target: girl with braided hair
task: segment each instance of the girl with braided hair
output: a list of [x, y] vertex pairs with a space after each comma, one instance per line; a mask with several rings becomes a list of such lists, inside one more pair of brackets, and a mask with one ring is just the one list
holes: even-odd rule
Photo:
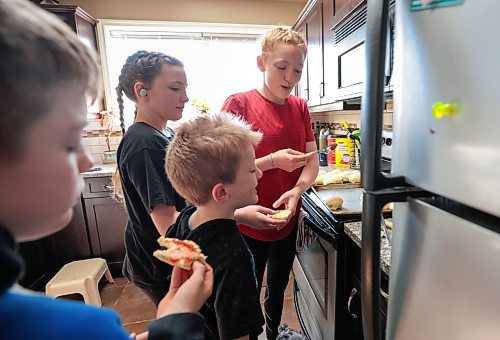
[[[179, 213], [185, 206], [185, 201], [173, 188], [165, 173], [165, 161], [166, 149], [174, 135], [173, 130], [167, 126], [167, 121], [175, 121], [181, 118], [184, 106], [188, 99], [186, 94], [187, 80], [182, 62], [175, 58], [161, 53], [140, 50], [128, 57], [121, 71], [117, 88], [121, 127], [124, 134], [117, 151], [118, 170], [125, 203], [129, 216], [125, 232], [126, 254], [123, 267], [123, 274], [138, 287], [157, 305], [168, 291], [166, 276], [170, 271], [167, 264], [156, 259], [152, 254], [158, 247], [157, 240], [160, 235], [164, 235], [168, 227], [174, 223]], [[135, 121], [125, 132], [123, 115], [123, 93], [136, 104]]]

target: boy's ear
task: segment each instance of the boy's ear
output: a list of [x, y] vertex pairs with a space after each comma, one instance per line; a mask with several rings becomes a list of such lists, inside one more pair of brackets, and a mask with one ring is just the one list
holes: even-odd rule
[[227, 200], [228, 198], [229, 200], [229, 193], [226, 192], [224, 184], [220, 183], [218, 183], [213, 187], [212, 192], [212, 198], [213, 198], [215, 202], [219, 203]]
[[262, 55], [258, 55], [257, 58], [257, 63], [258, 67], [261, 72], [265, 72], [266, 69], [264, 63], [264, 57]]

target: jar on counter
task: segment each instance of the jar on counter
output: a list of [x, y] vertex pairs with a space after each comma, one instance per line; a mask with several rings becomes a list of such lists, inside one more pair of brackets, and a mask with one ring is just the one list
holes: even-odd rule
[[327, 146], [329, 147], [327, 157], [327, 164], [330, 166], [335, 166], [336, 162], [336, 156], [335, 152], [337, 145], [337, 141], [336, 143], [337, 138], [344, 137], [341, 135], [328, 135], [327, 140]]

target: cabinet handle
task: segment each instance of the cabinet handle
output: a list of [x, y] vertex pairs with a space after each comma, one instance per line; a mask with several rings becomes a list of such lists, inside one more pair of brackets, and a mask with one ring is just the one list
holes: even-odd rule
[[324, 91], [325, 93], [324, 86], [324, 82], [322, 82], [319, 84], [320, 88], [319, 92], [320, 94], [320, 98], [323, 98], [325, 94]]
[[307, 101], [309, 101], [309, 91], [306, 87], [306, 89], [304, 89], [305, 95], [306, 102]]
[[115, 188], [111, 185], [104, 185], [103, 188], [107, 191], [113, 191], [114, 189]]
[[359, 318], [358, 317], [358, 315], [352, 312], [351, 311], [351, 306], [353, 298], [357, 295], [358, 291], [357, 292], [356, 288], [352, 288], [351, 292], [348, 299], [347, 308], [350, 315], [355, 319]]

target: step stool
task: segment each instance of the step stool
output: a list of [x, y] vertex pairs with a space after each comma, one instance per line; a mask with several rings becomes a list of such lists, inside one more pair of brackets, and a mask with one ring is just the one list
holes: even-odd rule
[[102, 305], [98, 287], [99, 282], [104, 274], [108, 282], [114, 283], [113, 278], [104, 259], [100, 258], [93, 258], [82, 260], [74, 261], [64, 265], [46, 285], [46, 295], [54, 297], [75, 293], [78, 293], [82, 295], [86, 304], [90, 304], [98, 306]]

